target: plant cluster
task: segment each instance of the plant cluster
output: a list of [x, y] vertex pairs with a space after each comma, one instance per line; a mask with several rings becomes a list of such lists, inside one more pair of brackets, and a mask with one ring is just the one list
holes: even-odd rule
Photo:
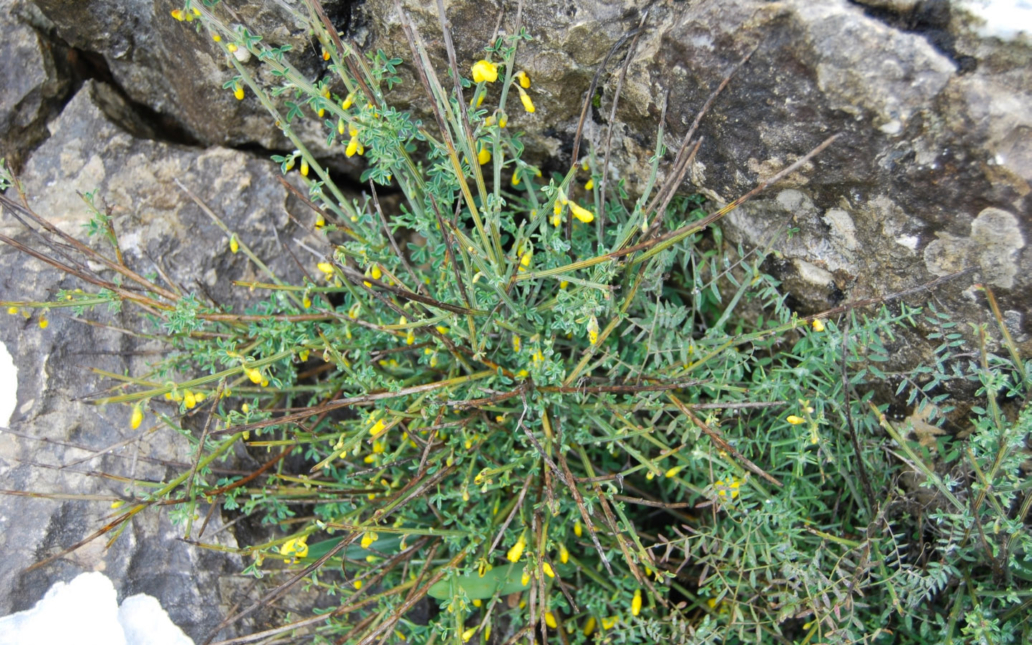
[[[534, 110], [532, 78], [517, 63], [523, 28], [497, 38], [478, 61], [458, 61], [440, 7], [450, 75], [440, 77], [404, 12], [398, 10], [435, 123], [429, 127], [387, 101], [402, 62], [381, 52], [366, 56], [335, 31], [316, 0], [305, 0], [297, 14], [325, 61], [324, 75], [311, 80], [291, 64], [289, 47], [274, 47], [239, 23], [231, 7], [207, 0], [172, 11], [172, 17], [210, 37], [234, 72], [224, 87], [239, 100], [257, 100], [297, 150], [274, 158], [311, 208], [310, 228], [322, 245], [309, 256], [313, 277], [294, 284], [275, 274], [213, 213], [231, 253], [244, 253], [268, 279], [241, 285], [269, 296], [243, 313], [213, 308], [54, 230], [67, 245], [105, 266], [96, 274], [63, 264], [92, 285], [46, 302], [4, 302], [13, 312], [133, 304], [152, 333], [173, 347], [146, 375], [110, 375], [120, 386], [100, 403], [130, 405], [133, 430], [151, 422], [179, 430], [195, 449], [194, 466], [179, 477], [116, 503], [115, 538], [138, 511], [170, 500], [187, 539], [214, 549], [193, 535], [199, 504], [256, 516], [281, 531], [265, 543], [241, 546], [251, 575], [273, 577], [275, 590], [226, 622], [258, 610], [299, 583], [341, 600], [334, 610], [287, 621], [266, 634], [322, 643], [711, 642], [829, 643], [1028, 642], [1032, 571], [1027, 517], [1032, 493], [1020, 472], [1032, 419], [1027, 405], [1032, 371], [1000, 324], [1007, 356], [996, 355], [990, 329], [973, 330], [983, 341], [975, 360], [956, 349], [963, 341], [944, 314], [882, 301], [800, 319], [760, 267], [768, 250], [730, 249], [721, 238], [717, 220], [757, 191], [718, 210], [676, 192], [699, 147], [694, 124], [672, 156], [666, 150], [661, 119], [649, 176], [636, 197], [610, 175], [610, 146], [575, 143], [569, 172], [547, 176], [523, 159], [520, 127]], [[919, 431], [917, 441], [874, 400], [874, 387], [896, 379], [922, 425], [938, 429], [949, 404], [937, 392], [951, 378], [978, 382], [983, 405], [973, 410], [967, 437]], [[299, 139], [293, 124], [308, 117], [324, 123], [327, 144], [364, 158], [368, 195], [349, 197]], [[933, 324], [944, 341], [932, 364], [900, 378], [882, 371], [896, 326]], [[241, 442], [265, 463], [251, 476], [218, 478], [209, 469]], [[87, 194], [93, 233], [117, 248], [114, 225]], [[48, 226], [24, 204], [0, 195], [5, 209], [37, 227]], [[398, 212], [384, 212], [376, 191], [388, 186], [403, 196]], [[431, 604], [428, 621], [410, 612], [419, 603]], [[178, 415], [207, 419], [191, 430]], [[794, 171], [820, 148], [772, 179]]]

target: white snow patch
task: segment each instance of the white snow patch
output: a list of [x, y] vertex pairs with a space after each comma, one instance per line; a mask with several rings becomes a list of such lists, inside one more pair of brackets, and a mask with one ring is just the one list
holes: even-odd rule
[[115, 589], [111, 581], [100, 572], [83, 573], [69, 583], [57, 582], [32, 609], [0, 618], [0, 645], [33, 645], [73, 643], [77, 645], [195, 645], [172, 621], [153, 597], [141, 594], [126, 599], [119, 608]]
[[17, 368], [11, 355], [4, 344], [0, 341], [0, 427], [8, 427], [12, 416], [17, 406], [17, 391], [18, 387]]
[[1032, 0], [960, 0], [956, 3], [978, 19], [978, 32], [984, 37], [997, 37], [1004, 40], [1014, 40], [1022, 33], [1027, 37], [1032, 38]]

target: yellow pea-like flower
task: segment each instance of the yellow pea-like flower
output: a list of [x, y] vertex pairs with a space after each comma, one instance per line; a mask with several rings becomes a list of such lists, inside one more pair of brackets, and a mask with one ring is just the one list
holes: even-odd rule
[[552, 629], [556, 629], [558, 625], [555, 617], [553, 613], [549, 611], [545, 613], [545, 621], [547, 626]]
[[234, 96], [238, 101], [243, 100], [245, 95], [244, 90], [242, 86], [237, 83], [234, 87]]
[[593, 179], [589, 179], [586, 183], [585, 185], [585, 189], [588, 190], [592, 190], [594, 186], [594, 182]]
[[264, 378], [260, 370], [256, 368], [244, 368], [245, 373], [251, 382], [255, 384], [260, 384], [264, 379]]
[[18, 308], [14, 306], [10, 306], [7, 311], [9, 315], [16, 315], [18, 312]]
[[185, 17], [181, 9], [176, 9], [171, 11], [170, 10], [170, 14], [176, 21], [184, 21]]
[[48, 327], [49, 323], [48, 319], [44, 316], [41, 316], [38, 323], [40, 328], [42, 329], [46, 329]]
[[[375, 532], [368, 532], [363, 535], [360, 544], [363, 549], [367, 549], [379, 538]], [[374, 451], [375, 453], [375, 446]]]
[[521, 348], [521, 339], [519, 335], [514, 335], [512, 339], [512, 345], [514, 353], [519, 353]]
[[601, 625], [604, 630], [608, 630], [612, 628], [620, 619], [616, 616], [601, 619]]
[[476, 627], [472, 627], [464, 631], [461, 636], [463, 642], [468, 642], [476, 632]]
[[524, 108], [527, 113], [535, 113], [535, 107], [529, 95], [520, 87], [518, 87], [520, 98]]
[[350, 108], [353, 104], [354, 100], [354, 92], [348, 94], [342, 102], [342, 109], [346, 110]]
[[594, 219], [594, 214], [588, 210], [571, 201], [569, 204], [573, 216], [583, 223], [591, 223]]
[[590, 343], [593, 345], [597, 344], [600, 330], [597, 319], [593, 316], [591, 316], [587, 325], [587, 330]]
[[348, 145], [346, 148], [345, 153], [347, 157], [351, 157], [355, 155], [358, 150], [359, 144], [358, 140], [356, 136], [352, 136], [349, 141]]
[[[361, 579], [357, 579], [353, 581], [353, 585], [356, 590], [360, 590], [361, 589], [363, 585], [363, 581]], [[371, 495], [371, 499], [375, 497], [375, 495]]]
[[479, 83], [485, 82], [490, 83], [497, 81], [498, 73], [497, 66], [489, 61], [482, 59], [472, 65], [471, 72], [474, 82]]
[[793, 425], [799, 425], [805, 423], [805, 419], [801, 417], [794, 415], [789, 415], [786, 419], [787, 422]]
[[300, 168], [300, 172], [303, 176], [307, 177], [309, 172], [309, 167], [308, 162], [304, 159], [302, 159]]
[[143, 418], [143, 413], [142, 408], [139, 404], [134, 406], [131, 417], [131, 429], [138, 429], [142, 422]]
[[235, 235], [232, 235], [230, 242], [230, 251], [234, 254], [238, 253], [239, 249], [239, 243]]
[[564, 564], [568, 563], [569, 557], [569, 552], [565, 544], [561, 544], [559, 552], [560, 562]]
[[683, 466], [675, 466], [665, 471], [665, 478], [673, 478], [682, 470]]
[[825, 326], [822, 320], [818, 319], [812, 320], [812, 327], [815, 332], [822, 332], [825, 330]]
[[490, 151], [486, 147], [481, 144], [478, 151], [477, 158], [480, 165], [485, 165], [490, 162], [492, 157]]
[[328, 262], [319, 262], [316, 267], [327, 276], [334, 274], [334, 269], [332, 264]]
[[515, 563], [519, 561], [526, 545], [525, 536], [521, 535], [517, 542], [507, 551], [507, 559], [511, 562]]
[[525, 88], [523, 89], [529, 88], [531, 84], [531, 80], [529, 76], [525, 71], [521, 70], [515, 74], [515, 78], [518, 80], [520, 87]]
[[521, 584], [522, 586], [526, 586], [529, 584], [531, 577], [529, 572], [528, 571], [524, 571], [521, 577]]
[[582, 537], [582, 532], [583, 534], [581, 523], [578, 521], [574, 523], [574, 533], [578, 538]]
[[633, 616], [638, 616], [640, 613], [642, 605], [642, 597], [641, 590], [637, 589], [634, 594], [631, 605], [631, 612]]
[[545, 562], [542, 565], [542, 570], [548, 577], [552, 578], [556, 577], [554, 571], [549, 563]]
[[590, 636], [594, 632], [596, 625], [596, 620], [593, 616], [589, 616], [585, 622], [582, 632], [585, 636]]
[[196, 405], [196, 399], [193, 393], [188, 390], [184, 391], [184, 403], [187, 409], [193, 409]]

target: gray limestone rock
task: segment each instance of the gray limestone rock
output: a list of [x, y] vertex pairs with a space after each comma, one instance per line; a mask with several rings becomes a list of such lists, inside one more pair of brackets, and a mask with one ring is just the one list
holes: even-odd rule
[[[56, 580], [68, 581], [81, 571], [103, 571], [115, 582], [120, 598], [143, 592], [157, 597], [176, 623], [199, 642], [238, 600], [247, 581], [238, 576], [243, 564], [237, 556], [192, 547], [181, 541], [182, 527], [173, 527], [165, 509], [141, 513], [108, 550], [103, 537], [43, 568], [26, 573], [25, 568], [85, 538], [112, 518], [111, 500], [132, 494], [132, 486], [101, 474], [163, 482], [189, 467], [189, 448], [181, 436], [160, 422], [153, 412], [176, 415], [171, 404], [156, 403], [138, 432], [131, 431], [127, 406], [95, 407], [82, 399], [110, 388], [113, 382], [92, 372], [95, 367], [114, 373], [146, 374], [147, 363], [168, 350], [165, 344], [120, 333], [119, 328], [139, 329], [138, 313], [127, 307], [116, 313], [99, 309], [86, 316], [110, 327], [81, 324], [68, 309], [50, 312], [46, 329], [38, 327], [39, 311], [26, 318], [4, 314], [0, 338], [17, 365], [17, 404], [8, 430], [0, 430], [0, 475], [6, 489], [40, 493], [42, 497], [0, 496], [0, 615], [31, 607]], [[163, 272], [181, 291], [239, 307], [262, 296], [231, 287], [232, 280], [259, 278], [243, 255], [229, 253], [226, 237], [174, 183], [176, 178], [202, 198], [273, 270], [290, 279], [299, 279], [297, 266], [277, 243], [273, 228], [287, 236], [297, 235], [286, 213], [310, 223], [314, 216], [301, 210], [276, 179], [278, 168], [271, 162], [225, 148], [198, 150], [137, 138], [116, 125], [108, 114], [128, 108], [111, 88], [89, 81], [51, 125], [50, 137], [32, 154], [21, 177], [31, 207], [67, 232], [85, 239], [86, 208], [77, 192], [97, 191], [97, 202], [110, 210], [126, 262], [141, 274]], [[84, 285], [4, 245], [0, 249], [0, 293], [5, 300], [49, 299], [58, 291]], [[213, 512], [203, 540], [234, 548], [234, 533], [222, 530], [221, 513]], [[5, 212], [0, 231], [25, 243], [36, 241]], [[254, 464], [245, 453], [239, 453], [220, 470], [241, 473]], [[203, 423], [199, 416], [185, 424]], [[197, 509], [202, 519], [208, 508]]]
[[70, 86], [69, 75], [59, 59], [64, 49], [41, 35], [33, 24], [35, 5], [4, 1], [0, 3], [0, 60], [4, 61], [5, 71], [0, 86], [0, 158], [6, 158], [10, 166], [20, 168], [27, 152], [46, 137], [46, 122], [58, 109]]

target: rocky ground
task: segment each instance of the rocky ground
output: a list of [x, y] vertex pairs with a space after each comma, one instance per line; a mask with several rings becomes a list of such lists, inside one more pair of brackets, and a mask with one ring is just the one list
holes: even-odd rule
[[[598, 101], [585, 130], [591, 142], [613, 129], [614, 173], [634, 193], [645, 176], [664, 96], [670, 95], [666, 143], [674, 147], [711, 91], [742, 57], [755, 50], [702, 123], [703, 146], [682, 190], [705, 193], [716, 205], [732, 200], [796, 159], [834, 132], [842, 135], [826, 153], [729, 217], [723, 227], [728, 248], [765, 246], [788, 225], [800, 231], [775, 243], [776, 256], [763, 267], [780, 278], [793, 306], [808, 314], [852, 300], [888, 295], [967, 268], [970, 272], [918, 298], [971, 323], [991, 321], [979, 283], [992, 287], [1011, 331], [1027, 356], [1032, 354], [1032, 252], [1028, 247], [1032, 166], [1032, 39], [1014, 32], [1024, 16], [990, 24], [947, 0], [783, 0], [697, 0], [689, 2], [549, 0], [524, 3], [523, 23], [535, 40], [522, 48], [519, 60], [532, 77], [536, 114], [514, 116], [512, 126], [525, 131], [529, 158], [547, 169], [567, 168], [581, 107], [592, 77], [611, 48], [646, 16], [613, 122], [608, 118], [629, 40], [618, 49], [600, 76]], [[168, 16], [173, 0], [1, 0], [0, 5], [0, 151], [22, 179], [32, 207], [68, 231], [80, 232], [87, 213], [77, 192], [96, 191], [114, 218], [127, 261], [142, 272], [163, 271], [184, 290], [221, 302], [238, 302], [227, 281], [248, 275], [245, 261], [227, 252], [224, 237], [172, 181], [179, 178], [284, 273], [296, 270], [280, 244], [297, 235], [287, 213], [307, 222], [312, 218], [278, 183], [268, 155], [290, 149], [252, 97], [238, 103], [222, 86], [229, 74], [206, 39]], [[0, 478], [8, 490], [113, 496], [122, 484], [91, 475], [100, 472], [160, 479], [173, 467], [152, 459], [184, 460], [183, 444], [162, 430], [106, 454], [96, 452], [131, 437], [126, 409], [87, 406], [80, 397], [110, 385], [89, 369], [139, 373], [160, 346], [55, 313], [44, 331], [31, 319], [6, 317], [0, 335], [18, 370], [12, 432], [0, 433]], [[102, 570], [115, 581], [120, 598], [139, 592], [156, 596], [188, 634], [198, 640], [242, 595], [247, 583], [236, 574], [244, 564], [235, 557], [188, 548], [161, 514], [143, 515], [108, 551], [101, 540], [45, 568], [24, 574], [25, 567], [80, 540], [103, 524], [109, 502], [4, 496], [0, 506], [0, 615], [32, 607], [54, 580], [69, 580], [81, 571]], [[364, 50], [411, 57], [391, 0], [325, 1], [327, 12]], [[498, 23], [512, 29], [516, 3], [447, 2], [460, 62], [472, 63]], [[269, 42], [295, 45], [299, 68], [315, 76], [321, 61], [287, 11], [294, 0], [230, 3]], [[47, 266], [0, 246], [0, 299], [43, 299], [77, 284]], [[355, 187], [360, 168], [313, 129], [304, 136], [345, 186]], [[444, 55], [434, 3], [403, 2], [439, 62]], [[918, 331], [895, 342], [897, 367], [915, 364], [935, 346]], [[408, 66], [391, 99], [420, 113], [425, 105]], [[215, 512], [206, 538], [232, 547], [236, 540]], [[23, 241], [30, 236], [6, 213], [0, 231]], [[122, 314], [103, 314], [117, 328]]]

